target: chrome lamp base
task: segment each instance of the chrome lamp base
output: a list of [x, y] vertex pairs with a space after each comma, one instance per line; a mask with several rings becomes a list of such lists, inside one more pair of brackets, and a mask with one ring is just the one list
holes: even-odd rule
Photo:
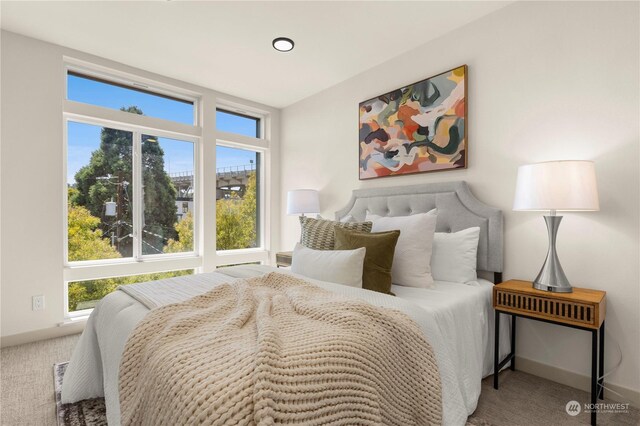
[[548, 231], [549, 241], [549, 247], [545, 261], [540, 272], [533, 283], [533, 287], [539, 290], [561, 293], [572, 293], [572, 288], [563, 270], [558, 257], [556, 249], [556, 239], [557, 233], [562, 217], [553, 215], [553, 211], [551, 216], [544, 216]]

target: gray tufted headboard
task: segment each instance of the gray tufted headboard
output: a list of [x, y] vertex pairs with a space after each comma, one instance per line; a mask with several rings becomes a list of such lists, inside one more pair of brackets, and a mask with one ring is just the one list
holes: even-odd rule
[[337, 220], [349, 215], [359, 221], [364, 221], [367, 212], [381, 216], [405, 216], [417, 213], [423, 213], [438, 208], [436, 232], [456, 232], [469, 227], [479, 226], [481, 230], [478, 249], [477, 270], [496, 273], [496, 280], [500, 281], [503, 268], [503, 218], [501, 210], [488, 206], [474, 197], [465, 181], [446, 182], [383, 188], [361, 189], [354, 190], [348, 204], [335, 214]]

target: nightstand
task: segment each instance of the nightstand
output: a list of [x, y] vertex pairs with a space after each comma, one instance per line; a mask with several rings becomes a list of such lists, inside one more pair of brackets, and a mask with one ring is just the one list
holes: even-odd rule
[[288, 252], [277, 252], [276, 255], [276, 265], [278, 268], [283, 267], [287, 267], [291, 266], [292, 260], [292, 252], [290, 251]]
[[[596, 404], [598, 398], [604, 399], [603, 377], [604, 371], [604, 341], [606, 301], [606, 292], [597, 290], [574, 288], [572, 293], [555, 293], [534, 289], [529, 281], [511, 280], [495, 285], [493, 291], [493, 305], [495, 314], [494, 388], [498, 390], [498, 371], [511, 360], [511, 370], [515, 369], [515, 353], [516, 317], [531, 319], [592, 332], [591, 404]], [[512, 326], [511, 333], [511, 353], [503, 360], [499, 361], [500, 313], [511, 315]], [[596, 409], [591, 410], [591, 424], [596, 425]]]

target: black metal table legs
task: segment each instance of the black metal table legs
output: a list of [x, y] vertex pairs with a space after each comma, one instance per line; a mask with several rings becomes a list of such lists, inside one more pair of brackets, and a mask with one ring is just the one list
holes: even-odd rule
[[494, 324], [495, 328], [494, 329], [494, 366], [493, 387], [497, 390], [499, 386], [498, 384], [499, 362], [499, 347], [500, 325], [500, 313], [496, 310], [494, 316], [495, 317]]
[[515, 371], [515, 353], [516, 343], [515, 345], [516, 339], [516, 316], [512, 314], [511, 319], [511, 347], [510, 349], [512, 356], [510, 368], [513, 371]]
[[604, 388], [603, 384], [604, 380], [604, 346], [605, 324], [604, 320], [599, 329], [599, 330], [592, 330], [592, 366], [591, 389], [591, 425], [595, 426], [597, 414], [596, 405], [598, 399], [604, 400]]
[[499, 352], [500, 344], [500, 313], [496, 309], [494, 324], [495, 322], [494, 339], [494, 374], [493, 378], [494, 384], [494, 389], [499, 389], [498, 376], [499, 371], [511, 360], [510, 370], [515, 371], [515, 356], [516, 320], [516, 316], [511, 314], [511, 337], [510, 354], [504, 358], [500, 363], [500, 350]]
[[592, 352], [591, 381], [591, 425], [596, 425], [596, 414], [595, 405], [597, 401], [597, 392], [598, 376], [597, 372], [598, 368], [598, 330], [592, 330]]
[[[569, 327], [590, 331], [592, 332], [591, 371], [591, 424], [595, 426], [596, 424], [597, 413], [596, 406], [598, 399], [604, 399], [604, 346], [605, 324], [604, 320], [599, 329], [589, 329], [582, 327], [569, 325]], [[511, 332], [511, 353], [504, 360], [500, 361], [500, 312], [495, 309], [494, 352], [494, 368], [493, 385], [494, 389], [499, 389], [499, 371], [511, 360], [511, 370], [515, 370], [515, 363], [516, 319], [518, 315], [510, 314], [512, 323]], [[529, 318], [540, 321], [553, 323], [555, 322], [534, 318]]]
[[603, 384], [604, 380], [604, 350], [605, 328], [605, 321], [603, 321], [600, 327], [599, 334], [599, 378], [598, 382], [599, 388], [598, 386], [599, 392], [598, 390], [599, 399], [604, 400], [604, 388]]

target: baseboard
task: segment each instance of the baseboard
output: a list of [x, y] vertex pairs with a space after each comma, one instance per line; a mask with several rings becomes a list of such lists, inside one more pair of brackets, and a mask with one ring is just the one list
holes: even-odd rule
[[[522, 371], [551, 381], [569, 386], [578, 389], [590, 392], [590, 377], [573, 372], [548, 365], [529, 359], [516, 356], [516, 370]], [[640, 408], [640, 391], [638, 391], [613, 384], [607, 383], [605, 377], [605, 398], [624, 403], [629, 403], [636, 407]]]
[[58, 326], [50, 328], [0, 337], [0, 347], [4, 348], [5, 347], [15, 346], [28, 343], [32, 343], [38, 341], [75, 334], [81, 333], [86, 325], [86, 321], [79, 321], [75, 323], [62, 326]]

